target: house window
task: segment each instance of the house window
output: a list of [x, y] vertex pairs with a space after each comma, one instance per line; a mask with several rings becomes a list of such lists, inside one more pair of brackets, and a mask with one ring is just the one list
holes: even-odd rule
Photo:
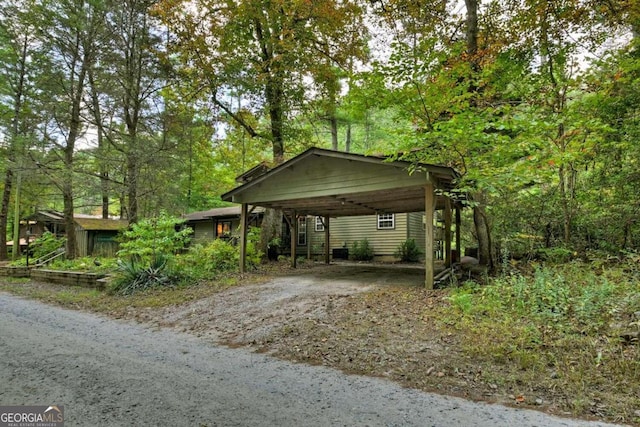
[[321, 216], [316, 216], [315, 219], [315, 231], [317, 232], [321, 232], [325, 230], [323, 219]]
[[394, 214], [379, 214], [377, 220], [377, 228], [380, 229], [394, 229], [395, 227], [395, 219]]
[[229, 238], [231, 235], [231, 221], [219, 221], [217, 224], [216, 232], [216, 236], [219, 238]]
[[297, 244], [301, 246], [305, 246], [307, 243], [307, 224], [306, 217], [302, 217], [298, 218], [298, 229]]

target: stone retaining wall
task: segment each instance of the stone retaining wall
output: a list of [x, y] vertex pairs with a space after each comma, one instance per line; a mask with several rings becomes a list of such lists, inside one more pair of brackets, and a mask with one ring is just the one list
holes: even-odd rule
[[7, 277], [26, 278], [30, 277], [30, 268], [26, 267], [19, 267], [3, 266], [0, 270], [0, 277]]
[[104, 277], [104, 274], [89, 273], [65, 271], [61, 271], [40, 269], [31, 270], [30, 279], [65, 285], [98, 288], [103, 288], [104, 284], [103, 282], [98, 282], [98, 280]]
[[65, 285], [87, 287], [101, 289], [105, 288], [105, 275], [103, 274], [80, 272], [51, 270], [22, 267], [2, 267], [0, 270], [0, 276], [21, 277], [29, 277], [34, 280], [39, 281]]

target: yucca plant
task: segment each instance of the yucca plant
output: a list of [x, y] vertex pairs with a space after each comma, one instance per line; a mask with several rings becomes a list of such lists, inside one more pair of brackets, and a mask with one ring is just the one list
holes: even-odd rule
[[116, 293], [128, 295], [140, 291], [156, 287], [167, 286], [172, 283], [172, 275], [168, 268], [168, 260], [166, 256], [159, 254], [152, 259], [150, 264], [146, 267], [142, 266], [139, 261], [136, 261], [136, 257], [131, 257], [126, 261], [118, 260], [117, 267], [118, 275], [114, 281], [111, 290]]

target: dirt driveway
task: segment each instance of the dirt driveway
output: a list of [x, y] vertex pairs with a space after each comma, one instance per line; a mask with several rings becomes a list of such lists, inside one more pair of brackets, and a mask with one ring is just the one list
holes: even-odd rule
[[260, 344], [273, 332], [299, 320], [323, 319], [341, 299], [357, 293], [368, 292], [392, 286], [405, 286], [418, 287], [424, 284], [424, 269], [415, 266], [379, 264], [344, 263], [316, 264], [286, 271], [286, 275], [273, 278], [265, 283], [234, 287], [213, 296], [179, 307], [169, 307], [158, 313], [149, 312], [142, 316], [144, 320], [149, 321], [163, 327], [171, 327], [219, 342], [235, 345]]
[[[210, 342], [235, 347], [247, 347], [290, 361], [336, 368], [348, 373], [386, 378], [411, 388], [471, 399], [537, 409], [546, 412], [568, 416], [575, 415], [566, 410], [566, 396], [562, 389], [541, 389], [536, 382], [520, 381], [510, 365], [489, 364], [476, 361], [465, 352], [465, 339], [439, 319], [440, 308], [449, 304], [446, 291], [424, 289], [424, 270], [418, 266], [374, 264], [335, 263], [330, 265], [315, 264], [294, 270], [281, 266], [268, 272], [265, 280], [255, 284], [255, 277], [250, 278], [254, 284], [239, 285], [202, 299], [160, 310], [152, 309], [137, 314], [137, 319], [162, 328], [170, 328], [198, 336]], [[500, 381], [495, 378], [513, 378], [513, 381]]]

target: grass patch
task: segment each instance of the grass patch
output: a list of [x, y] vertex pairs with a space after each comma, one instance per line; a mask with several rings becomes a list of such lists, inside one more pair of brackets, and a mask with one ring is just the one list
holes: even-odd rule
[[68, 308], [86, 310], [103, 313], [107, 313], [119, 317], [136, 317], [135, 309], [155, 309], [183, 304], [187, 302], [207, 297], [239, 283], [239, 275], [229, 274], [220, 276], [214, 280], [204, 281], [196, 285], [154, 288], [131, 295], [112, 294], [105, 291], [77, 287], [49, 284], [35, 283], [28, 280], [3, 278], [0, 282], [0, 291], [6, 291], [16, 295], [38, 300]]

